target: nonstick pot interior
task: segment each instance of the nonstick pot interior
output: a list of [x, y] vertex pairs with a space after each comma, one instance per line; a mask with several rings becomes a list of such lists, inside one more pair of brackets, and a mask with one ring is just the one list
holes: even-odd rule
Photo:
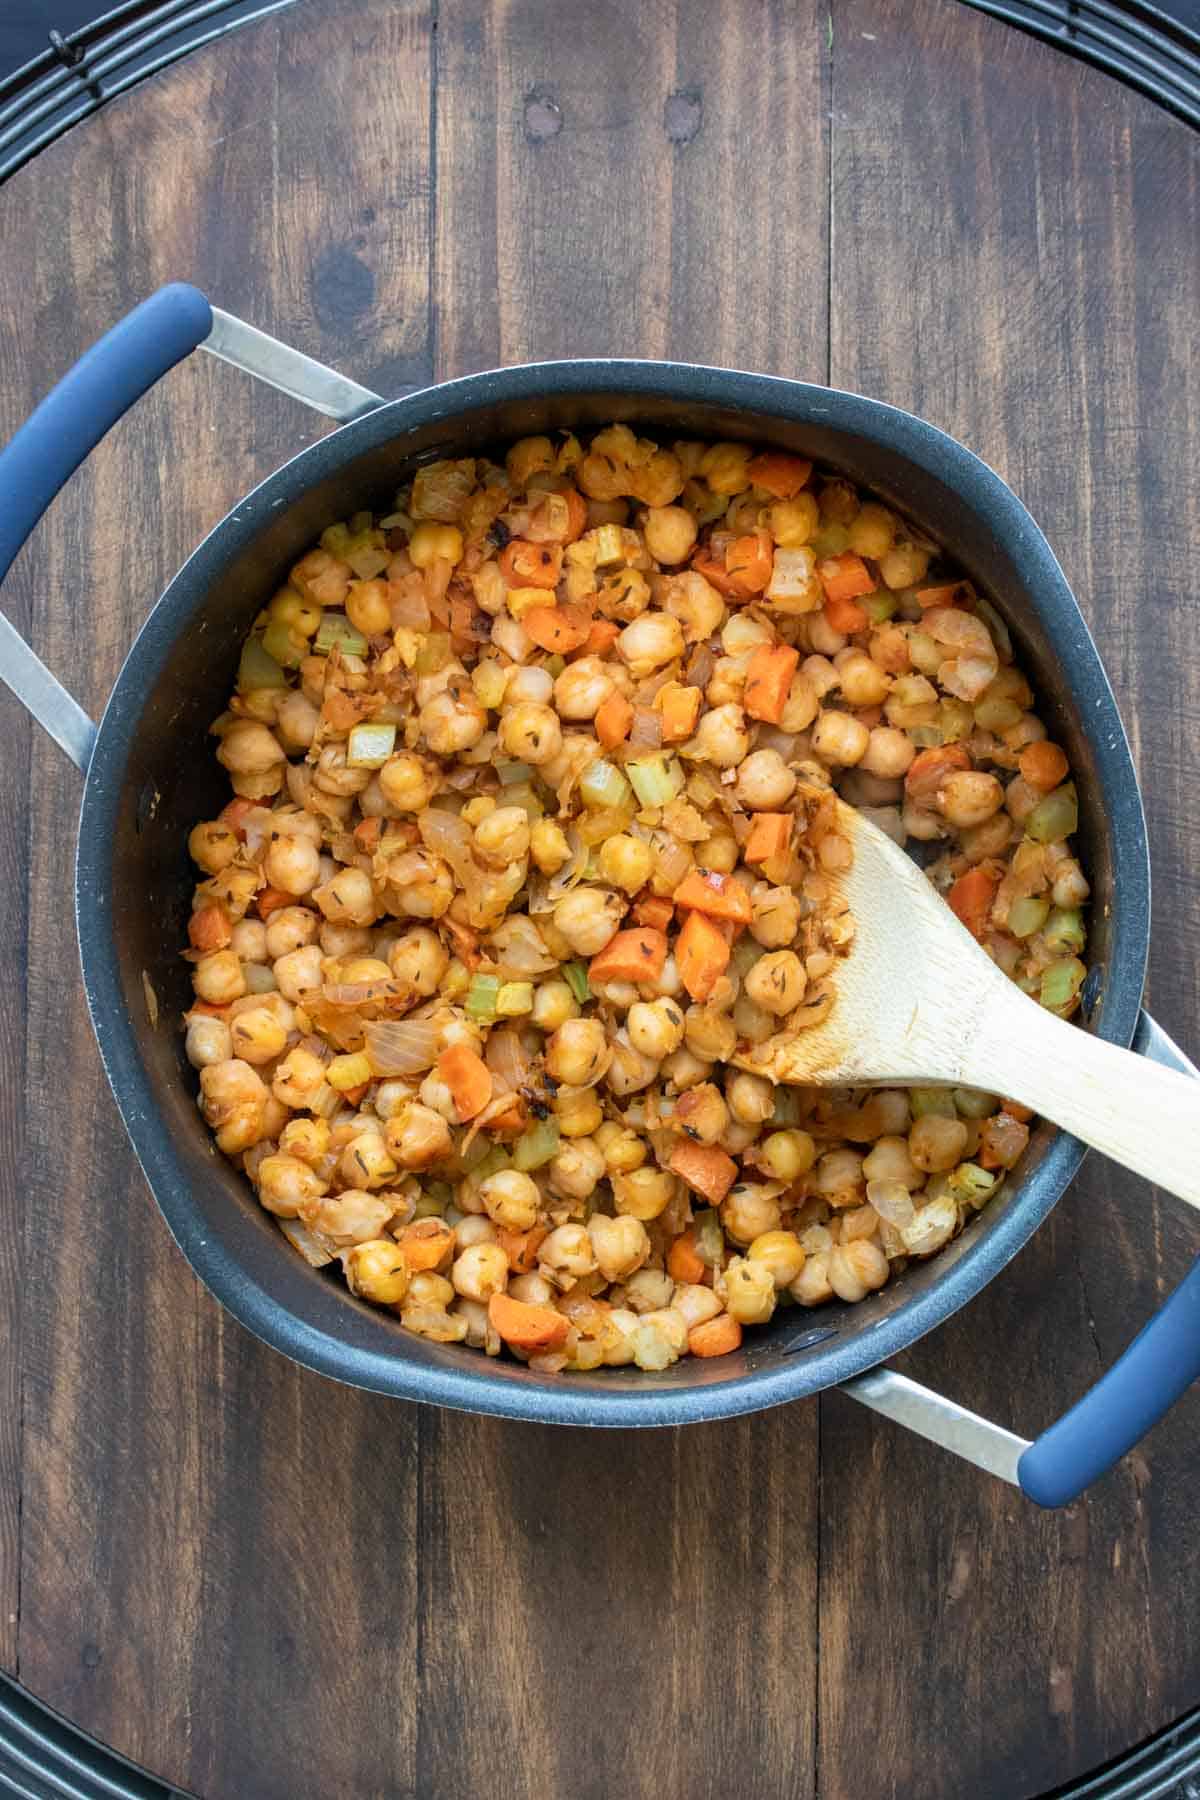
[[[220, 809], [229, 792], [206, 729], [226, 702], [248, 624], [288, 568], [330, 522], [367, 506], [385, 509], [415, 460], [469, 454], [531, 432], [592, 428], [621, 419], [669, 436], [748, 438], [803, 452], [869, 488], [930, 530], [1004, 613], [1052, 734], [1068, 748], [1079, 783], [1081, 848], [1092, 884], [1090, 1028], [1127, 1044], [1138, 1014], [1148, 934], [1148, 879], [1142, 815], [1127, 745], [1097, 654], [1053, 556], [1022, 506], [979, 460], [921, 421], [864, 399], [770, 378], [660, 364], [599, 362], [532, 366], [468, 378], [394, 403], [315, 444], [244, 500], [185, 565], [143, 628], [120, 675], [102, 724], [82, 806], [77, 896], [85, 984], [103, 1057], [135, 1149], [170, 1227], [197, 1272], [241, 1321], [272, 1345], [327, 1374], [379, 1391], [520, 1417], [615, 1425], [676, 1423], [740, 1412], [816, 1391], [884, 1360], [953, 1313], [1007, 1262], [1054, 1204], [1082, 1154], [1074, 1140], [1041, 1127], [1008, 1189], [944, 1252], [860, 1306], [787, 1311], [732, 1358], [686, 1361], [658, 1375], [620, 1369], [548, 1379], [456, 1346], [439, 1346], [404, 1332], [395, 1317], [352, 1299], [339, 1278], [311, 1270], [288, 1247], [239, 1174], [217, 1153], [195, 1107], [196, 1077], [184, 1059], [177, 1018], [191, 997], [187, 965], [179, 961], [194, 875], [185, 851], [190, 826]], [[146, 980], [157, 998], [158, 1023], [148, 1017]]]

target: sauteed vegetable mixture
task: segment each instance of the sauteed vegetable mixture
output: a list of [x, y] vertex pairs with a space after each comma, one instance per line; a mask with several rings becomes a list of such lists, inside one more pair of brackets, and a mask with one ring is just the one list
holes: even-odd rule
[[188, 931], [196, 1001], [184, 1021], [205, 1119], [297, 1251], [316, 1267], [339, 1262], [352, 1293], [396, 1312], [409, 1331], [562, 1371], [725, 1355], [782, 1306], [862, 1301], [906, 1264], [937, 1252], [993, 1194], [1028, 1142], [1028, 1111], [982, 1091], [789, 1088], [730, 1065], [735, 1055], [825, 1018], [855, 929], [838, 892], [851, 847], [835, 828], [834, 791], [923, 857], [931, 882], [1009, 976], [1062, 1016], [1079, 1003], [1087, 884], [1071, 845], [1078, 810], [1065, 753], [1048, 739], [999, 614], [901, 517], [799, 456], [737, 443], [654, 442], [616, 424], [591, 439], [527, 437], [497, 463], [481, 457], [422, 466], [381, 518], [365, 513], [329, 527], [253, 624], [228, 709], [212, 726], [235, 797], [188, 840], [201, 874]]

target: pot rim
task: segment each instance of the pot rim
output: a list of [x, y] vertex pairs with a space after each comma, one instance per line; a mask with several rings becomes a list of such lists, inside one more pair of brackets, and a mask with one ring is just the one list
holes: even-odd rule
[[737, 1415], [818, 1392], [888, 1360], [958, 1311], [1016, 1255], [1056, 1204], [1083, 1159], [1080, 1141], [1059, 1131], [1007, 1206], [929, 1288], [890, 1315], [831, 1341], [815, 1355], [793, 1360], [773, 1347], [755, 1369], [753, 1345], [741, 1357], [744, 1374], [673, 1387], [602, 1386], [558, 1378], [498, 1376], [477, 1356], [445, 1368], [341, 1339], [290, 1312], [207, 1230], [194, 1206], [170, 1136], [161, 1121], [122, 991], [115, 948], [112, 871], [118, 808], [144, 697], [152, 689], [178, 634], [230, 560], [253, 542], [268, 517], [348, 462], [415, 429], [504, 402], [600, 393], [722, 406], [770, 422], [832, 426], [869, 439], [953, 489], [1003, 544], [1070, 674], [1070, 685], [1093, 746], [1112, 850], [1114, 907], [1110, 954], [1096, 1024], [1098, 1036], [1128, 1046], [1137, 1022], [1148, 950], [1150, 883], [1146, 830], [1132, 757], [1108, 679], [1072, 591], [1039, 526], [1000, 476], [964, 445], [914, 414], [859, 394], [778, 377], [676, 362], [632, 359], [585, 359], [523, 364], [461, 377], [391, 401], [304, 449], [261, 482], [214, 527], [173, 578], [134, 640], [105, 707], [83, 793], [76, 864], [76, 916], [85, 991], [103, 1064], [143, 1172], [180, 1250], [205, 1285], [254, 1335], [308, 1367], [344, 1382], [393, 1396], [528, 1421], [618, 1427], [670, 1425]]

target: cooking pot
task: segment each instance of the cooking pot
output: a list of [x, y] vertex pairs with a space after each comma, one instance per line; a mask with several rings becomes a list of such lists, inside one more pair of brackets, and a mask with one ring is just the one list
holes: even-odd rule
[[752, 1411], [836, 1386], [1020, 1487], [1040, 1505], [1062, 1505], [1128, 1450], [1200, 1372], [1200, 1263], [1095, 1388], [1032, 1444], [880, 1366], [969, 1301], [1016, 1253], [1056, 1203], [1080, 1164], [1082, 1145], [1043, 1123], [999, 1197], [943, 1252], [862, 1305], [783, 1314], [732, 1357], [686, 1360], [659, 1374], [616, 1368], [558, 1378], [417, 1337], [294, 1254], [235, 1168], [217, 1153], [199, 1113], [176, 1019], [192, 998], [187, 965], [179, 959], [194, 878], [185, 847], [191, 824], [218, 811], [228, 792], [205, 736], [232, 685], [243, 638], [263, 599], [328, 523], [365, 507], [382, 507], [421, 460], [472, 454], [521, 435], [628, 421], [649, 431], [764, 442], [832, 465], [929, 529], [1004, 612], [1055, 738], [1068, 748], [1080, 787], [1080, 848], [1094, 892], [1084, 1026], [1105, 1038], [1198, 1073], [1140, 1010], [1149, 928], [1149, 876], [1143, 815], [1130, 753], [1107, 678], [1076, 603], [1044, 537], [1008, 487], [966, 448], [917, 418], [871, 399], [779, 378], [671, 363], [603, 359], [536, 364], [477, 374], [388, 402], [213, 307], [195, 288], [174, 284], [152, 297], [90, 349], [0, 454], [0, 579], [60, 485], [141, 392], [197, 345], [256, 374], [344, 422], [265, 480], [215, 528], [171, 582], [134, 642], [97, 728], [0, 617], [0, 672], [85, 774], [76, 867], [76, 916], [85, 990], [104, 1066], [138, 1158], [172, 1233], [200, 1279], [253, 1333], [306, 1366], [368, 1390], [513, 1418], [595, 1426], [678, 1425]]

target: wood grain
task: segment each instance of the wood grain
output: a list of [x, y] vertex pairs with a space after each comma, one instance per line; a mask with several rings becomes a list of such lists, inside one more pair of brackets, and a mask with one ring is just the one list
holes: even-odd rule
[[[414, 1410], [351, 1393], [291, 1367], [224, 1317], [182, 1264], [136, 1170], [101, 1075], [80, 995], [69, 901], [77, 777], [1, 700], [0, 932], [28, 950], [28, 978], [0, 990], [0, 1230], [21, 1255], [0, 1257], [0, 1663], [89, 1730], [204, 1800], [423, 1800], [646, 1797], [1029, 1795], [1096, 1764], [1195, 1703], [1200, 1557], [1192, 1527], [1196, 1396], [1084, 1503], [1052, 1517], [838, 1397], [690, 1432], [583, 1434]], [[1142, 755], [1158, 883], [1153, 986], [1165, 1026], [1196, 1050], [1200, 909], [1188, 862], [1200, 828], [1190, 524], [1200, 400], [1190, 298], [1197, 290], [1197, 142], [1184, 128], [1102, 77], [947, 0], [805, 0], [720, 9], [711, 0], [438, 2], [370, 0], [306, 0], [147, 82], [51, 148], [0, 192], [5, 432], [102, 327], [163, 279], [195, 278], [221, 303], [385, 391], [491, 364], [578, 354], [668, 355], [828, 379], [915, 407], [978, 447], [1033, 504], [1082, 596]], [[5, 586], [5, 606], [86, 704], [100, 706], [136, 626], [175, 567], [239, 494], [324, 427], [229, 369], [196, 362], [177, 370], [122, 423], [64, 495]], [[1013, 1268], [903, 1364], [909, 1372], [1030, 1434], [1096, 1377], [1197, 1249], [1192, 1222], [1097, 1161]]]
[[[1159, 896], [1170, 940], [1156, 939], [1155, 974], [1168, 954], [1178, 982], [1166, 996], [1172, 1028], [1195, 1049], [1200, 921], [1185, 873], [1194, 863], [1197, 680], [1183, 642], [1194, 633], [1195, 603], [1151, 572], [1186, 516], [1197, 427], [1187, 409], [1194, 357], [1186, 307], [1172, 302], [1135, 241], [1149, 213], [1182, 295], [1200, 275], [1194, 233], [1177, 242], [1179, 218], [1195, 215], [1196, 140], [1105, 78], [960, 7], [925, 8], [914, 0], [841, 0], [834, 15], [831, 380], [917, 410], [966, 441], [1011, 481], [1047, 530], [1097, 636], [1143, 764]], [[1119, 1471], [1063, 1514], [1045, 1517], [946, 1458], [929, 1459], [837, 1398], [822, 1401], [821, 1778], [824, 1795], [860, 1797], [868, 1757], [877, 1793], [1036, 1792], [1106, 1758], [1196, 1702], [1194, 1626], [1172, 1596], [1198, 1589], [1200, 1558], [1174, 1496], [1193, 1457], [1200, 1401], [1194, 1392]], [[902, 1360], [906, 1371], [1032, 1436], [1109, 1363], [1200, 1248], [1195, 1221], [1094, 1157], [1047, 1227], [982, 1299]], [[872, 1522], [869, 1561], [835, 1523], [851, 1504]], [[1142, 320], [1153, 321], [1153, 352], [1140, 352]], [[1179, 384], [1163, 427], [1164, 378]], [[900, 1670], [913, 1703], [896, 1707]], [[1163, 1510], [1149, 1530], [1147, 1495]]]

